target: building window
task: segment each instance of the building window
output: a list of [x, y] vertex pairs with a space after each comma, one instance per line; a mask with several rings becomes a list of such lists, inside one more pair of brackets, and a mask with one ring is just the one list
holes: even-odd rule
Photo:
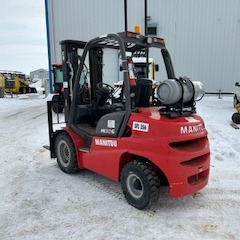
[[147, 35], [156, 36], [157, 36], [157, 24], [148, 24], [147, 29]]

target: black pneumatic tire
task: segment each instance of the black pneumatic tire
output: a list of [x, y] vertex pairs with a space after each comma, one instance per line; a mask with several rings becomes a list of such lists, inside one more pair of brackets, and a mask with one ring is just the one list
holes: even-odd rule
[[63, 132], [58, 135], [57, 136], [55, 142], [55, 150], [58, 164], [61, 170], [66, 173], [73, 173], [78, 171], [79, 170], [78, 166], [77, 161], [76, 151], [73, 143], [71, 138], [70, 137], [66, 132]]
[[149, 208], [158, 200], [159, 192], [160, 180], [157, 174], [153, 169], [151, 165], [145, 162], [141, 161], [134, 160], [126, 165], [124, 167], [121, 174], [121, 184], [123, 192], [128, 203], [136, 208], [141, 209]]
[[232, 121], [236, 124], [240, 124], [240, 114], [238, 113], [234, 113], [232, 116]]

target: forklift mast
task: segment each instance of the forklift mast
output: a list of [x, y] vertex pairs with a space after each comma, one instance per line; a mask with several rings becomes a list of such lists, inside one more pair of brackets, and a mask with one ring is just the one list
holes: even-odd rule
[[84, 49], [86, 42], [81, 41], [69, 40], [64, 40], [60, 42], [61, 46], [62, 65], [63, 77], [64, 98], [65, 116], [66, 123], [67, 122], [69, 114], [72, 97], [72, 90], [74, 86], [74, 82], [77, 71], [77, 70], [81, 57], [79, 54], [79, 49]]
[[[102, 48], [98, 47], [97, 48], [93, 48], [89, 50], [89, 59], [90, 67], [89, 69], [91, 74], [90, 75], [90, 83], [91, 87], [90, 91], [91, 91], [90, 95], [93, 96], [96, 90], [96, 85], [98, 83], [102, 82], [103, 74], [103, 52]], [[94, 84], [95, 82], [96, 84]]]

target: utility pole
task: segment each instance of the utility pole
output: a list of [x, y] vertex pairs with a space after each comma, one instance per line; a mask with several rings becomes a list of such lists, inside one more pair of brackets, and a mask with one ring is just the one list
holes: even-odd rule
[[124, 0], [124, 11], [125, 25], [125, 32], [128, 31], [128, 27], [127, 16], [127, 0]]
[[[144, 4], [144, 17], [145, 15], [144, 19], [145, 31], [145, 36], [149, 35], [148, 34], [147, 21], [147, 0], [143, 0], [145, 1]], [[148, 78], [149, 76], [149, 48], [146, 48], [145, 52], [146, 56], [146, 76], [144, 77]]]
[[[144, 20], [145, 36], [149, 35], [148, 34], [147, 21], [147, 0], [144, 0]], [[124, 12], [125, 28], [125, 32], [128, 31], [128, 26], [127, 9], [127, 0], [124, 0]], [[148, 78], [149, 76], [149, 49], [147, 48], [145, 49], [146, 63], [146, 72], [145, 77]]]

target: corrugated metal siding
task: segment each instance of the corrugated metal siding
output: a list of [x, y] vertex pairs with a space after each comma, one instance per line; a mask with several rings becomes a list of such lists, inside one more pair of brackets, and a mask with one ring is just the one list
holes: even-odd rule
[[[148, 15], [152, 17], [150, 23], [158, 23], [158, 35], [165, 38], [167, 46], [171, 54], [177, 76], [187, 76], [194, 80], [198, 80], [203, 82], [207, 92], [232, 92], [234, 88], [234, 83], [240, 80], [240, 69], [239, 65], [240, 51], [239, 45], [240, 39], [240, 0], [178, 0], [148, 0]], [[124, 13], [123, 0], [49, 0], [50, 23], [52, 52], [52, 62], [60, 62], [60, 52], [59, 41], [66, 39], [88, 40], [101, 34], [112, 32], [119, 32], [124, 30]], [[128, 25], [131, 30], [135, 24], [141, 25], [144, 34], [144, 0], [128, 0]], [[155, 52], [153, 58], [157, 59], [158, 55]], [[157, 76], [162, 77], [159, 73]]]
[[176, 23], [175, 40], [173, 44], [174, 56], [174, 60], [176, 71], [179, 75], [186, 75], [203, 82], [208, 92], [217, 92], [221, 90], [225, 92], [232, 92], [235, 82], [240, 77], [240, 73], [238, 65], [240, 54], [240, 49], [237, 44], [236, 37], [239, 41], [240, 33], [240, 11], [240, 1], [214, 0], [204, 0], [198, 1], [180, 0], [178, 4], [176, 12]]

